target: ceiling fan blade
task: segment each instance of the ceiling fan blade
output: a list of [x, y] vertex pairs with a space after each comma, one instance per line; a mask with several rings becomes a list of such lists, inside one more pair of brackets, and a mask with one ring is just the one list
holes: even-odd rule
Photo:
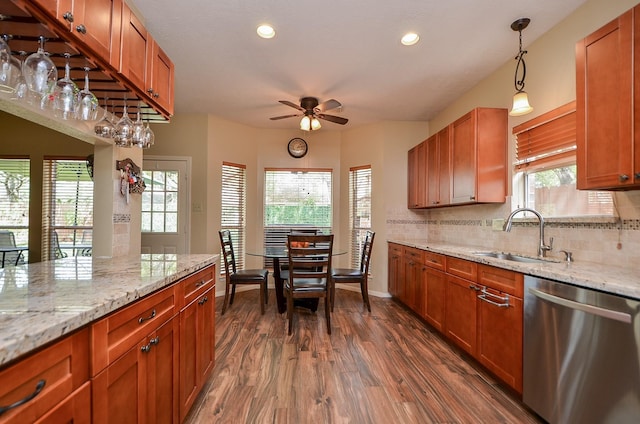
[[286, 115], [274, 117], [269, 118], [272, 120], [277, 120], [294, 117], [301, 116], [303, 116], [300, 114], [289, 114], [291, 115]]
[[328, 100], [323, 102], [314, 108], [315, 113], [321, 113], [325, 111], [337, 108], [342, 106], [341, 103], [334, 99], [330, 99]]
[[280, 100], [279, 102], [283, 104], [294, 108], [304, 112], [305, 110], [300, 106], [296, 104], [286, 100]]
[[348, 121], [348, 119], [346, 118], [330, 115], [322, 114], [318, 114], [317, 117], [321, 119], [336, 123], [341, 125], [345, 125]]

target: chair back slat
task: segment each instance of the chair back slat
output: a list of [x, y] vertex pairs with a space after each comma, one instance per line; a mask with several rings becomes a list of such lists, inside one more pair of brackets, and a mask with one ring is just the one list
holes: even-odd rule
[[289, 275], [293, 282], [297, 279], [317, 278], [326, 279], [330, 274], [333, 245], [333, 235], [301, 235], [289, 234], [288, 239]]
[[375, 233], [370, 230], [366, 232], [365, 240], [363, 245], [361, 258], [360, 265], [360, 270], [364, 275], [368, 274], [369, 270], [371, 255]]
[[231, 233], [229, 230], [223, 230], [218, 232], [219, 233], [225, 270], [227, 277], [237, 272], [235, 257], [232, 240]]

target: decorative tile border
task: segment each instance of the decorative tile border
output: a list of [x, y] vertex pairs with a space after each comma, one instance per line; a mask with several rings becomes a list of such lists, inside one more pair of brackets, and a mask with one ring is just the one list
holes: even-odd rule
[[129, 214], [114, 214], [113, 217], [113, 223], [130, 223], [131, 221], [131, 215]]
[[[569, 229], [606, 230], [621, 230], [640, 231], [640, 219], [630, 219], [628, 220], [622, 220], [621, 223], [615, 222], [567, 222], [549, 221], [545, 220], [545, 226], [550, 228]], [[480, 226], [491, 227], [493, 219], [465, 220], [420, 220], [388, 219], [385, 223], [393, 225], [405, 225], [409, 224], [434, 225], [467, 226]], [[513, 220], [513, 226], [520, 227], [538, 227], [538, 220]]]

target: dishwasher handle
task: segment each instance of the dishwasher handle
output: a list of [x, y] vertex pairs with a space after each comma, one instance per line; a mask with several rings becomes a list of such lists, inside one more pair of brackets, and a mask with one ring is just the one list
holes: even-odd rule
[[529, 292], [533, 295], [543, 300], [569, 308], [581, 311], [595, 315], [629, 324], [632, 322], [632, 318], [630, 314], [599, 307], [570, 300], [547, 293], [534, 288], [530, 287]]

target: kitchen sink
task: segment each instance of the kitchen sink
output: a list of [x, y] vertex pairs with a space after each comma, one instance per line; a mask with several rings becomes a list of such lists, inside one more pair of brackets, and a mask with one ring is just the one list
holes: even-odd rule
[[488, 257], [505, 260], [517, 262], [530, 263], [556, 263], [560, 261], [548, 258], [543, 258], [531, 257], [512, 253], [502, 252], [473, 252], [474, 255]]

